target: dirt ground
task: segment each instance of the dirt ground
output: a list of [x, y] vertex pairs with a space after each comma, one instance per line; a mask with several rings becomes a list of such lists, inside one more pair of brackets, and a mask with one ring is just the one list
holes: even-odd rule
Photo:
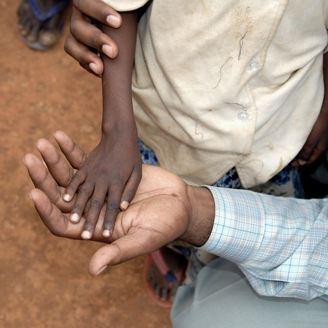
[[19, 0], [0, 0], [1, 51], [0, 56], [0, 135], [1, 139], [0, 148], [1, 157], [0, 166], [1, 195], [0, 200], [0, 222], [2, 232], [0, 238], [0, 328], [14, 328], [65, 327], [72, 328], [125, 327], [155, 327], [159, 328], [170, 327], [168, 310], [158, 307], [147, 295], [142, 279], [144, 258], [139, 258], [128, 263], [111, 268], [104, 274], [96, 278], [91, 277], [87, 271], [88, 260], [99, 246], [97, 243], [67, 240], [53, 237], [41, 223], [28, 197], [28, 192], [32, 187], [22, 162], [23, 155], [28, 152], [35, 152], [35, 143], [39, 137], [51, 138], [53, 132], [59, 129], [66, 131], [86, 150], [91, 150], [98, 140], [101, 114], [101, 103], [100, 80], [83, 71], [63, 50], [63, 41], [52, 50], [46, 53], [35, 52], [27, 48], [20, 37], [17, 25], [16, 10]]

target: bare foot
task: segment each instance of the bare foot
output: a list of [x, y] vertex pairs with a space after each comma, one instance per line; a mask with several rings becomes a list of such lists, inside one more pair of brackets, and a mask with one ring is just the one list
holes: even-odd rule
[[184, 273], [187, 265], [187, 261], [184, 256], [166, 247], [164, 247], [159, 250], [150, 254], [147, 259], [145, 267], [145, 272], [144, 276], [145, 282], [148, 292], [155, 302], [164, 307], [169, 307], [172, 305], [177, 288], [182, 284], [184, 277]]
[[19, 26], [24, 40], [31, 48], [39, 50], [44, 50], [48, 49], [56, 44], [60, 38], [62, 28], [65, 18], [65, 13], [69, 0], [22, 0], [17, 13], [19, 17]]

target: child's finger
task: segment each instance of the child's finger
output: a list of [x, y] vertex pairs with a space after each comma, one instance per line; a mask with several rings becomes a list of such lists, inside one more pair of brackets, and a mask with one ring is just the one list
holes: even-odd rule
[[[79, 222], [81, 218], [87, 203], [91, 195], [92, 195], [94, 186], [93, 185], [86, 182], [85, 181], [78, 189], [78, 193], [76, 197], [76, 200], [71, 213], [72, 213], [70, 218], [72, 222], [77, 223]], [[89, 238], [84, 238], [87, 239], [91, 239]]]
[[323, 154], [326, 149], [326, 145], [325, 142], [319, 142], [313, 150], [312, 153], [309, 158], [307, 164], [310, 164], [314, 162]]
[[86, 155], [81, 148], [79, 148], [75, 142], [65, 133], [62, 131], [57, 131], [54, 133], [54, 137], [60, 148], [69, 162], [74, 168], [79, 169], [81, 168], [86, 158]]
[[139, 184], [141, 179], [141, 169], [139, 170], [134, 170], [125, 186], [124, 190], [122, 194], [120, 205], [120, 209], [122, 210], [126, 210], [136, 193]]
[[[79, 188], [82, 183], [84, 183], [84, 182], [86, 178], [86, 172], [83, 170], [78, 170], [73, 176], [68, 186], [66, 187], [63, 199], [68, 202], [72, 200], [75, 194]], [[85, 185], [83, 189], [82, 187], [81, 190], [80, 190], [83, 195], [87, 192], [87, 185]]]
[[[95, 187], [94, 191], [91, 198], [89, 199], [88, 204], [89, 204], [86, 217], [86, 221], [83, 228], [82, 237], [85, 239], [90, 239], [93, 235], [97, 222], [99, 218], [102, 207], [103, 207], [107, 192], [107, 188], [105, 185], [97, 183]], [[86, 238], [83, 237], [88, 237]]]
[[66, 39], [64, 48], [66, 52], [76, 60], [78, 61], [81, 66], [91, 73], [92, 73], [98, 77], [100, 77], [103, 72], [103, 65], [102, 60], [98, 57], [96, 53], [93, 52], [87, 47], [81, 43], [80, 43], [70, 35]]
[[[72, 36], [77, 44], [84, 45], [86, 49], [90, 52], [93, 50], [99, 53], [103, 53], [109, 57], [113, 59], [117, 56], [118, 52], [118, 48], [115, 42], [108, 35], [104, 33], [97, 27], [84, 17], [79, 11], [75, 10], [72, 14], [71, 27], [71, 32]], [[86, 51], [83, 52], [87, 55]]]
[[87, 16], [92, 18], [99, 22], [106, 24], [111, 27], [116, 28], [120, 27], [122, 20], [120, 15], [113, 9], [109, 6], [103, 2], [98, 0], [87, 0], [89, 1], [82, 0], [76, 1], [78, 0], [73, 0], [73, 4], [76, 8]]
[[30, 193], [30, 198], [31, 198], [38, 213], [44, 223], [53, 234], [60, 237], [65, 237], [69, 238], [80, 239], [80, 232], [82, 228], [83, 222], [79, 224], [72, 224], [68, 219], [68, 215], [61, 212], [57, 206], [52, 203], [44, 192], [38, 189], [33, 189]]
[[39, 139], [36, 145], [51, 174], [58, 184], [62, 186], [66, 187], [70, 181], [74, 173], [74, 172], [71, 166], [69, 166], [62, 156], [58, 153], [54, 146], [46, 139]]
[[109, 190], [107, 204], [104, 222], [104, 226], [103, 236], [105, 237], [109, 237], [113, 228], [117, 216], [119, 212], [120, 202], [123, 186], [118, 184], [112, 184]]

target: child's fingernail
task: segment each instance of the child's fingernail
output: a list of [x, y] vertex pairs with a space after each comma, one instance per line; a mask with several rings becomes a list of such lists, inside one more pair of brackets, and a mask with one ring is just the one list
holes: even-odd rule
[[87, 230], [83, 231], [81, 235], [82, 239], [91, 239], [91, 232], [89, 231], [85, 231]]
[[104, 238], [105, 237], [109, 237], [111, 234], [110, 230], [106, 229], [107, 230], [104, 230], [102, 234]]
[[120, 208], [123, 210], [126, 210], [128, 208], [129, 204], [129, 202], [125, 201], [124, 201], [120, 204]]
[[117, 16], [113, 15], [109, 15], [106, 17], [106, 21], [110, 26], [115, 27], [119, 27], [120, 23], [120, 19]]
[[70, 220], [74, 223], [80, 222], [79, 221], [80, 217], [79, 216], [77, 213], [75, 213], [71, 215]]
[[102, 52], [108, 56], [108, 57], [112, 57], [113, 55], [113, 48], [110, 46], [105, 44], [105, 45], [102, 46]]
[[94, 73], [98, 74], [97, 71], [97, 65], [95, 63], [91, 62], [90, 64], [89, 62], [89, 67]]
[[65, 194], [63, 197], [64, 200], [68, 202], [72, 199], [71, 198], [69, 194]]
[[104, 271], [105, 271], [108, 266], [109, 265], [106, 265], [100, 269], [96, 274], [96, 276], [97, 276], [103, 272]]

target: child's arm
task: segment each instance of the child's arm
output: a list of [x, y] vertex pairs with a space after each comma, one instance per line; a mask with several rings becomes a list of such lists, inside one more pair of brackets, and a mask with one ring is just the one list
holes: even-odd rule
[[71, 221], [78, 222], [84, 211], [88, 200], [89, 202], [82, 238], [89, 239], [92, 235], [102, 206], [107, 196], [107, 208], [103, 226], [104, 230], [104, 236], [109, 236], [119, 210], [127, 208], [135, 193], [141, 179], [141, 161], [137, 141], [137, 131], [132, 106], [131, 82], [136, 39], [137, 21], [137, 13], [122, 13], [122, 26], [118, 29], [114, 29], [107, 26], [102, 26], [104, 32], [110, 35], [117, 44], [119, 49], [119, 55], [114, 59], [110, 59], [105, 56], [102, 57], [104, 64], [104, 70], [102, 82], [103, 86], [103, 113], [101, 141], [89, 155], [81, 169], [75, 174], [67, 188], [64, 199], [69, 201], [78, 190], [76, 203], [72, 211]]

